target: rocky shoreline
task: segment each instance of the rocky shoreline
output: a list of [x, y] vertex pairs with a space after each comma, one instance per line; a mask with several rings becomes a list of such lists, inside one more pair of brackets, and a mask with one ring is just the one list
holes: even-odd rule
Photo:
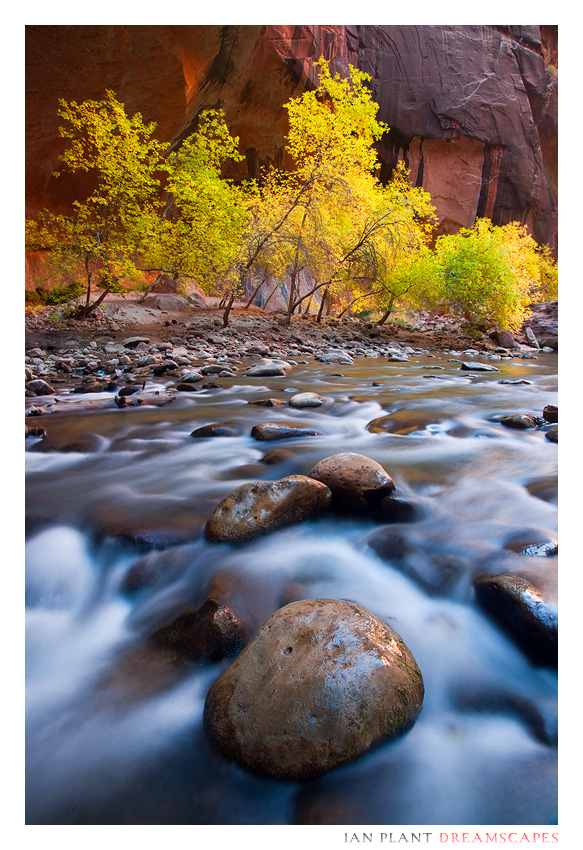
[[[113, 381], [121, 387], [160, 376], [175, 379], [176, 385], [202, 382], [201, 387], [236, 374], [242, 358], [269, 358], [270, 364], [264, 363], [251, 375], [270, 375], [269, 365], [306, 363], [311, 358], [332, 364], [352, 363], [355, 357], [385, 357], [394, 362], [407, 361], [408, 355], [428, 352], [479, 353], [495, 358], [533, 358], [540, 347], [548, 351], [557, 349], [556, 317], [548, 319], [548, 305], [542, 305], [516, 337], [504, 332], [470, 336], [461, 323], [448, 316], [419, 314], [412, 324], [388, 323], [382, 326], [350, 317], [340, 319], [326, 318], [319, 325], [312, 315], [294, 316], [289, 327], [280, 315], [255, 310], [233, 309], [229, 327], [223, 327], [222, 311], [213, 306], [199, 307], [184, 299], [171, 296], [157, 296], [158, 308], [144, 308], [134, 299], [111, 301], [90, 320], [54, 319], [54, 308], [27, 314], [25, 325], [27, 396], [51, 395], [46, 386], [30, 384], [41, 379], [58, 392], [59, 385], [75, 383], [77, 392], [106, 391]], [[533, 324], [537, 329], [539, 340], [532, 330]]]

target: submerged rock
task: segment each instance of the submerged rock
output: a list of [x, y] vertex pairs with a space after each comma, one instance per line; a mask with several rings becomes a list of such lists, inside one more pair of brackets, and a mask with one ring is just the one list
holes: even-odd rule
[[391, 414], [377, 418], [368, 423], [367, 430], [372, 433], [391, 433], [401, 435], [405, 435], [415, 431], [426, 430], [428, 425], [438, 424], [439, 420], [425, 411], [407, 410], [398, 410]]
[[326, 599], [311, 599], [286, 605], [270, 617], [253, 640], [207, 693], [204, 712], [205, 729], [216, 748], [226, 757], [251, 772], [279, 779], [292, 780], [311, 779], [358, 758], [371, 748], [408, 730], [414, 723], [422, 707], [424, 692], [422, 676], [411, 652], [397, 633], [363, 607], [347, 601]]
[[104, 449], [108, 442], [100, 435], [93, 433], [82, 433], [75, 435], [66, 433], [64, 434], [52, 434], [32, 448], [31, 451], [46, 452], [80, 453], [85, 454], [96, 452]]
[[477, 576], [474, 582], [476, 597], [479, 604], [513, 637], [523, 650], [534, 662], [545, 666], [556, 667], [558, 662], [558, 617], [556, 609], [545, 601], [534, 587], [522, 577], [510, 574], [500, 574], [487, 576]]
[[309, 471], [309, 477], [322, 482], [331, 489], [333, 507], [340, 510], [361, 513], [369, 510], [396, 488], [392, 478], [379, 463], [368, 457], [357, 453], [344, 452], [322, 459]]
[[169, 624], [155, 631], [152, 637], [158, 644], [174, 651], [178, 657], [190, 659], [207, 659], [211, 661], [217, 661], [223, 658], [233, 656], [240, 652], [246, 643], [243, 625], [230, 606], [214, 598], [212, 593], [199, 610], [185, 610]]
[[265, 619], [279, 606], [282, 593], [281, 583], [276, 581], [265, 581], [265, 577], [257, 576], [238, 570], [222, 570], [212, 578], [203, 603], [196, 611], [192, 605], [181, 611], [172, 621], [156, 630], [152, 636], [157, 643], [175, 652], [176, 656], [184, 659], [216, 661], [237, 655], [258, 631]]
[[378, 516], [384, 522], [413, 522], [419, 518], [420, 514], [418, 507], [410, 501], [402, 498], [389, 495], [382, 498], [378, 508]]
[[282, 399], [268, 398], [264, 398], [262, 399], [252, 400], [248, 401], [248, 404], [259, 406], [268, 407], [278, 407], [286, 405], [286, 401]]
[[368, 538], [367, 543], [378, 557], [407, 576], [429, 594], [435, 596], [447, 594], [460, 576], [467, 572], [470, 567], [470, 562], [456, 553], [447, 550], [439, 552], [429, 551], [427, 547], [411, 541], [403, 531], [390, 526], [380, 529]]
[[526, 555], [542, 557], [553, 556], [558, 553], [558, 543], [556, 538], [534, 529], [527, 529], [512, 533], [504, 543], [504, 549], [510, 551]]
[[295, 453], [288, 449], [283, 449], [273, 449], [267, 452], [261, 457], [260, 462], [269, 465], [277, 464], [294, 460], [296, 456]]
[[208, 540], [236, 543], [240, 543], [281, 527], [296, 523], [321, 513], [328, 508], [331, 498], [331, 492], [325, 484], [302, 475], [292, 475], [273, 482], [251, 482], [238, 487], [218, 504], [206, 525], [206, 536]]
[[229, 426], [216, 423], [201, 426], [193, 431], [190, 436], [194, 438], [228, 437], [234, 437], [239, 435], [236, 429]]

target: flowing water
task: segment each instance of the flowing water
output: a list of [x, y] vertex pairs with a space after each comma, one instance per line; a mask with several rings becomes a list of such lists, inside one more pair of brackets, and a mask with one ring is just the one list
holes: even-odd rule
[[[476, 604], [471, 581], [478, 572], [517, 571], [532, 578], [554, 604], [557, 558], [516, 552], [504, 547], [513, 539], [554, 540], [557, 532], [557, 447], [540, 431], [514, 431], [500, 425], [495, 418], [514, 411], [541, 415], [544, 405], [557, 403], [556, 355], [541, 353], [536, 360], [498, 360], [499, 374], [461, 371], [451, 354], [413, 356], [408, 364], [362, 357], [352, 366], [296, 365], [286, 378], [220, 379], [222, 389], [179, 395], [171, 405], [45, 417], [42, 424], [60, 451], [37, 439], [27, 439], [26, 627], [27, 631], [27, 823], [45, 824], [556, 824], [556, 672], [534, 665]], [[245, 578], [265, 620], [290, 586], [301, 588], [301, 598], [349, 598], [387, 621], [407, 642], [423, 674], [426, 694], [422, 713], [409, 734], [379, 747], [356, 762], [309, 783], [279, 782], [256, 777], [223, 760], [207, 744], [201, 724], [206, 691], [230, 662], [174, 663], [171, 653], [152, 647], [148, 635], [188, 604], [202, 605], [211, 577], [226, 570]], [[380, 527], [369, 519], [339, 519], [332, 514], [266, 535], [240, 547], [204, 541], [203, 526], [218, 500], [244, 482], [307, 473], [320, 458], [342, 451], [358, 452], [378, 460], [393, 477], [398, 494], [418, 506], [419, 520], [391, 527], [410, 547], [408, 558], [381, 559], [366, 542]], [[313, 427], [320, 435], [260, 444], [249, 436], [254, 423], [291, 420]], [[295, 392], [317, 391], [327, 402], [318, 409], [264, 408], [246, 403], [265, 396], [288, 398]], [[128, 592], [125, 578], [138, 561], [155, 570], [159, 580], [136, 592]], [[239, 436], [192, 439], [191, 431], [212, 421], [236, 426]], [[407, 433], [370, 433], [366, 426], [373, 419], [395, 412]], [[277, 464], [261, 463], [262, 455], [275, 447], [289, 450]], [[500, 384], [501, 379], [529, 381], [524, 384]]]

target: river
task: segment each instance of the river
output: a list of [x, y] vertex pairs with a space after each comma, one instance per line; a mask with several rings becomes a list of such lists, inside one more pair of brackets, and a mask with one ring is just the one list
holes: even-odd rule
[[[42, 440], [27, 438], [26, 639], [27, 824], [553, 824], [557, 822], [557, 674], [533, 664], [475, 602], [472, 580], [480, 571], [528, 574], [555, 604], [557, 557], [514, 552], [508, 541], [557, 539], [557, 447], [539, 430], [506, 429], [495, 419], [514, 412], [542, 415], [543, 406], [557, 403], [557, 355], [541, 353], [534, 360], [489, 360], [500, 372], [463, 371], [459, 366], [470, 354], [420, 354], [398, 364], [382, 358], [356, 358], [354, 365], [297, 364], [285, 378], [220, 378], [221, 389], [179, 394], [172, 405], [42, 417], [52, 440], [87, 441], [82, 451], [43, 451]], [[243, 577], [269, 616], [285, 588], [300, 587], [303, 598], [346, 598], [363, 605], [398, 632], [414, 654], [425, 681], [425, 705], [414, 727], [404, 737], [380, 746], [356, 762], [308, 783], [278, 782], [256, 777], [223, 760], [207, 743], [201, 723], [205, 694], [230, 662], [180, 664], [148, 642], [149, 635], [183, 605], [202, 602], [212, 576], [226, 570]], [[418, 507], [419, 520], [392, 527], [408, 547], [408, 557], [381, 559], [367, 543], [380, 527], [370, 519], [340, 519], [332, 514], [272, 533], [239, 547], [207, 542], [202, 529], [216, 502], [241, 483], [307, 473], [318, 460], [341, 451], [359, 452], [380, 462], [394, 479], [398, 494]], [[249, 436], [254, 423], [294, 421], [315, 429], [319, 435], [262, 444]], [[247, 401], [306, 391], [319, 392], [326, 404], [314, 409], [261, 408]], [[139, 591], [129, 592], [126, 577], [139, 561], [163, 577]], [[228, 423], [239, 436], [193, 439], [190, 432], [207, 423]], [[371, 433], [367, 423], [391, 413], [402, 419], [402, 433]], [[287, 448], [278, 464], [261, 463], [266, 450]]]

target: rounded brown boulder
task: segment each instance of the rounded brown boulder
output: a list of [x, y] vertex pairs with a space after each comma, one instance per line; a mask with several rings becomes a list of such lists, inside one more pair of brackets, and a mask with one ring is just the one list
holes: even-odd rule
[[239, 543], [284, 526], [303, 521], [326, 510], [330, 504], [331, 492], [325, 484], [302, 475], [293, 475], [271, 482], [260, 481], [244, 484], [237, 488], [220, 502], [207, 522], [205, 533], [208, 540]]
[[333, 506], [338, 509], [354, 512], [364, 512], [379, 503], [381, 499], [396, 489], [392, 478], [379, 463], [368, 457], [357, 453], [344, 452], [322, 459], [308, 473], [309, 477], [322, 482], [328, 486], [332, 492]]
[[411, 652], [398, 634], [363, 607], [348, 601], [325, 599], [313, 599], [292, 603], [276, 611], [264, 624], [258, 634], [208, 692], [204, 712], [205, 729], [210, 739], [221, 754], [250, 772], [278, 779], [308, 780], [355, 760], [375, 746], [408, 730], [414, 723], [422, 707], [424, 692], [422, 676]]

